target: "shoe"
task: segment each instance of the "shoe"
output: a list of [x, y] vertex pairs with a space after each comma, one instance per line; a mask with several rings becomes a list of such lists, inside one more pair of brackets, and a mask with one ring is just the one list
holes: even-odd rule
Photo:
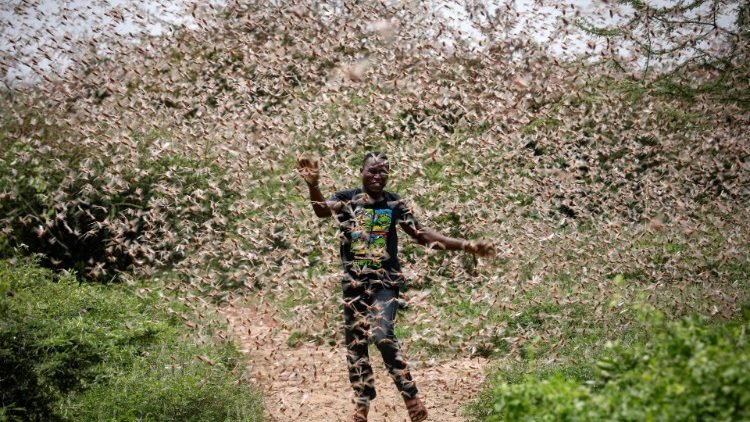
[[357, 405], [355, 409], [355, 411], [352, 416], [352, 422], [367, 422], [367, 417], [369, 410], [369, 406]]
[[419, 397], [414, 397], [410, 399], [405, 399], [406, 405], [411, 422], [421, 422], [426, 420], [428, 415], [425, 407]]

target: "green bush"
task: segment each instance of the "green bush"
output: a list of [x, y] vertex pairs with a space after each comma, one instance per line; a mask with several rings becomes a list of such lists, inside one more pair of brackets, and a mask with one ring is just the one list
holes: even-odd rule
[[165, 147], [175, 142], [158, 133], [133, 134], [132, 139], [84, 139], [56, 121], [54, 115], [43, 118], [28, 110], [15, 117], [0, 115], [0, 224], [5, 241], [0, 241], [0, 257], [15, 255], [15, 249], [42, 255], [42, 265], [60, 269], [72, 269], [89, 278], [109, 281], [117, 272], [148, 264], [166, 265], [178, 261], [199, 237], [222, 229], [229, 221], [224, 215], [238, 195], [222, 182], [226, 174], [212, 157], [197, 157]]
[[10, 419], [33, 420], [188, 420], [201, 421], [261, 419], [261, 403], [258, 394], [243, 382], [241, 355], [231, 343], [219, 342], [211, 337], [199, 341], [190, 334], [180, 319], [170, 315], [156, 293], [141, 299], [124, 287], [79, 283], [73, 275], [63, 274], [55, 282], [53, 272], [26, 261], [16, 264], [0, 260], [0, 414]]
[[642, 339], [631, 345], [611, 344], [596, 363], [595, 368], [587, 378], [571, 375], [570, 368], [530, 371], [522, 376], [506, 377], [499, 375], [480, 400], [471, 406], [470, 412], [477, 420], [500, 421], [620, 420], [625, 421], [660, 420], [688, 421], [709, 420], [725, 421], [750, 419], [750, 345], [746, 332], [750, 322], [749, 314], [740, 322], [713, 322], [700, 317], [687, 318], [677, 321], [667, 321], [661, 313], [651, 310], [644, 314], [647, 320]]

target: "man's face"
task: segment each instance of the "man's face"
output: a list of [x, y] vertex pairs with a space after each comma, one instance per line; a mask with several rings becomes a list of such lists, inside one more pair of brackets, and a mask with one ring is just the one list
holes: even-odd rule
[[362, 170], [362, 181], [365, 191], [372, 196], [379, 196], [382, 192], [388, 180], [389, 168], [388, 161], [380, 158], [369, 158], [365, 163]]

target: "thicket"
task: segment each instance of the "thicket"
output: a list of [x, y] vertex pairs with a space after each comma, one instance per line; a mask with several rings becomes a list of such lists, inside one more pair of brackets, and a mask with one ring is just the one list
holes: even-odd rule
[[750, 347], [747, 334], [750, 323], [750, 309], [746, 308], [744, 316], [734, 321], [715, 321], [695, 316], [672, 321], [654, 309], [641, 311], [639, 332], [634, 340], [610, 342], [597, 360], [552, 369], [544, 368], [509, 369], [498, 371], [480, 400], [472, 405], [469, 412], [478, 421], [583, 421], [606, 420], [629, 421], [641, 420], [708, 421], [747, 420], [750, 416]]
[[0, 116], [0, 256], [10, 257], [18, 253], [41, 254], [43, 264], [58, 269], [70, 269], [90, 279], [112, 281], [119, 272], [150, 265], [163, 268], [184, 258], [185, 252], [199, 236], [223, 230], [230, 222], [220, 214], [230, 207], [237, 194], [227, 187], [220, 188], [225, 173], [209, 154], [191, 155], [168, 147], [179, 140], [156, 130], [105, 136], [104, 128], [92, 134], [73, 129], [50, 110], [36, 109], [15, 100], [6, 93], [2, 101], [4, 110]]
[[244, 366], [240, 352], [231, 344], [207, 333], [198, 335], [184, 326], [178, 312], [165, 305], [160, 291], [154, 288], [140, 289], [138, 294], [128, 286], [103, 286], [92, 283], [83, 283], [69, 272], [55, 274], [26, 259], [16, 261], [0, 260], [0, 419], [19, 420], [181, 420], [189, 421], [261, 420], [261, 397], [242, 377]]

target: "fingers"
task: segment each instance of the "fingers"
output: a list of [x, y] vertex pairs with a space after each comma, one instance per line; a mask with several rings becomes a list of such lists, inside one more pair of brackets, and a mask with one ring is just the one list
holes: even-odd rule
[[476, 255], [483, 256], [487, 256], [492, 255], [495, 251], [495, 246], [491, 242], [484, 240], [477, 241], [471, 242], [468, 250], [472, 253]]
[[300, 175], [308, 185], [312, 185], [317, 184], [319, 177], [319, 165], [317, 160], [314, 160], [304, 156], [297, 156], [298, 171]]
[[488, 241], [479, 241], [482, 245], [482, 249], [483, 255], [481, 256], [488, 256], [493, 254], [496, 252], [495, 245]]
[[300, 155], [297, 159], [298, 167], [302, 169], [306, 169], [317, 170], [319, 169], [319, 164], [317, 160], [312, 160], [307, 157], [301, 156]]

